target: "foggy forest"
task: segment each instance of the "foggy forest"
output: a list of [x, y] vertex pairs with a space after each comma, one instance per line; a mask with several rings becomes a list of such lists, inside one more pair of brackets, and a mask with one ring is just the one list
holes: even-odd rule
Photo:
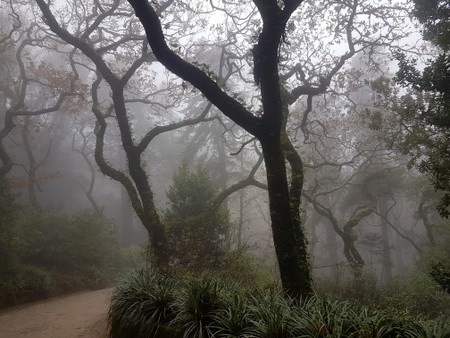
[[255, 0], [251, 1], [221, 0], [0, 0], [0, 309], [84, 290], [113, 289], [107, 316], [109, 337], [450, 337], [450, 6], [447, 0]]

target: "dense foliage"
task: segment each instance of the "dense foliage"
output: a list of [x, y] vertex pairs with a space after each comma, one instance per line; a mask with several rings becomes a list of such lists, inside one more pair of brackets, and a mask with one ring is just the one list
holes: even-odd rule
[[450, 266], [446, 266], [442, 263], [441, 262], [434, 264], [431, 268], [430, 274], [433, 279], [448, 293], [450, 293]]
[[120, 264], [119, 253], [113, 223], [97, 212], [81, 212], [71, 215], [54, 212], [44, 212], [16, 205], [6, 186], [3, 183], [0, 187], [0, 204], [1, 208], [0, 227], [0, 307], [6, 306], [40, 298], [86, 288], [96, 288], [103, 287], [111, 281]]
[[450, 335], [450, 322], [444, 318], [429, 319], [393, 309], [373, 310], [344, 301], [330, 301], [315, 296], [298, 300], [287, 298], [277, 289], [246, 289], [234, 283], [209, 278], [185, 281], [176, 280], [146, 271], [142, 271], [128, 277], [118, 286], [113, 296], [109, 316], [112, 337], [293, 337], [444, 337]]
[[397, 82], [409, 89], [409, 93], [403, 97], [398, 103], [396, 110], [400, 115], [406, 128], [401, 142], [405, 150], [411, 154], [420, 171], [427, 173], [436, 189], [445, 192], [438, 207], [441, 216], [449, 217], [450, 199], [450, 57], [449, 53], [450, 45], [450, 10], [447, 1], [436, 0], [432, 1], [424, 0], [414, 0], [416, 10], [414, 14], [423, 26], [423, 37], [430, 42], [438, 49], [438, 54], [421, 73], [414, 62], [407, 59], [405, 54], [399, 53], [397, 57], [399, 61], [399, 70], [397, 74]]
[[438, 235], [436, 242], [427, 252], [427, 254], [422, 256], [420, 262], [420, 266], [424, 271], [428, 272], [431, 277], [442, 289], [448, 293], [450, 293], [450, 247], [448, 244], [450, 241], [450, 223], [445, 221], [435, 223], [435, 230]]
[[218, 207], [213, 205], [217, 192], [205, 168], [199, 167], [193, 173], [189, 169], [186, 162], [174, 176], [172, 185], [167, 192], [169, 206], [165, 214], [165, 222], [168, 227], [168, 234], [172, 257], [177, 265], [193, 268], [205, 268], [220, 264], [227, 249], [225, 240], [230, 229], [229, 211], [224, 207]]
[[0, 267], [1, 275], [7, 274], [14, 270], [18, 263], [14, 251], [16, 244], [17, 233], [16, 222], [19, 207], [14, 203], [14, 198], [8, 189], [4, 180], [0, 180]]

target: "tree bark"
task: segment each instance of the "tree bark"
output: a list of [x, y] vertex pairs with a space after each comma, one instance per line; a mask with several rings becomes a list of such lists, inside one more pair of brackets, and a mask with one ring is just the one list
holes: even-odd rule
[[[262, 104], [264, 113], [262, 117], [255, 116], [236, 100], [224, 92], [215, 81], [198, 68], [184, 60], [169, 48], [166, 42], [159, 18], [152, 5], [147, 1], [128, 0], [144, 27], [149, 43], [156, 58], [168, 69], [200, 90], [205, 96], [210, 101], [228, 117], [258, 139], [261, 143], [266, 167], [273, 238], [278, 260], [283, 288], [293, 296], [312, 293], [310, 270], [307, 255], [306, 242], [302, 231], [299, 210], [303, 174], [301, 169], [301, 180], [295, 180], [291, 186], [291, 196], [289, 190], [284, 151], [282, 147], [281, 135], [284, 117], [278, 68], [278, 54], [287, 21], [301, 1], [292, 1], [281, 10], [275, 1], [268, 3], [255, 1], [264, 23], [257, 44], [253, 46], [255, 82], [260, 85]], [[296, 177], [296, 171], [291, 177]]]
[[419, 204], [417, 212], [419, 217], [421, 218], [424, 226], [426, 230], [427, 236], [431, 246], [435, 246], [436, 240], [435, 242], [434, 231], [434, 227], [433, 222], [431, 222], [428, 216], [428, 212], [430, 207], [426, 205], [424, 199], [422, 198]]
[[300, 217], [298, 209], [291, 208], [292, 199], [290, 198], [288, 184], [284, 153], [281, 147], [280, 139], [275, 138], [271, 139], [268, 136], [268, 140], [261, 140], [267, 175], [272, 233], [279, 266], [280, 274], [283, 287], [290, 295], [296, 297], [302, 295], [310, 294], [312, 290], [309, 262], [305, 237], [301, 227]]
[[31, 147], [31, 143], [29, 137], [30, 116], [26, 116], [24, 119], [24, 124], [22, 128], [21, 133], [25, 151], [28, 159], [29, 164], [29, 168], [27, 173], [28, 175], [28, 183], [27, 187], [29, 198], [31, 204], [35, 209], [40, 210], [41, 208], [40, 204], [37, 198], [35, 189], [36, 181], [37, 177], [36, 176], [37, 167], [35, 158]]
[[392, 269], [393, 267], [391, 255], [391, 249], [389, 229], [387, 222], [385, 220], [387, 219], [389, 210], [387, 206], [386, 195], [382, 195], [378, 201], [378, 206], [380, 213], [384, 217], [380, 217], [381, 225], [382, 251], [382, 264], [381, 279], [383, 284], [387, 285], [391, 282], [392, 278]]
[[121, 186], [121, 191], [120, 214], [120, 222], [119, 241], [119, 245], [125, 247], [131, 245], [131, 234], [133, 226], [133, 218], [132, 209], [129, 201], [129, 197], [125, 189]]

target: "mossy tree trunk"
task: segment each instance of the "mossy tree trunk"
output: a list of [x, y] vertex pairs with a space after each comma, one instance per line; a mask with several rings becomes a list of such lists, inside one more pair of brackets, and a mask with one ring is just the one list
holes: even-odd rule
[[[296, 0], [286, 3], [282, 10], [275, 1], [254, 1], [263, 19], [263, 26], [257, 42], [252, 49], [254, 61], [254, 80], [260, 86], [263, 111], [262, 117], [254, 115], [238, 101], [224, 92], [216, 81], [195, 66], [185, 61], [167, 46], [159, 17], [151, 4], [146, 1], [128, 0], [144, 27], [150, 45], [156, 58], [169, 70], [194, 86], [225, 115], [258, 139], [261, 143], [266, 169], [272, 230], [280, 271], [283, 288], [294, 297], [312, 293], [312, 285], [305, 236], [302, 230], [299, 210], [303, 177], [303, 171], [300, 158], [285, 135], [283, 109], [287, 108], [282, 102], [278, 65], [279, 59], [279, 48], [283, 41], [287, 22], [292, 14], [302, 1]], [[289, 186], [286, 165], [287, 153], [291, 168], [291, 185]]]

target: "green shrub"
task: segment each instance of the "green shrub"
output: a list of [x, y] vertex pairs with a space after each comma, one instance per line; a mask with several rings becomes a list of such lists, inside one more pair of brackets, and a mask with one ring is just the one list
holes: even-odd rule
[[433, 231], [435, 238], [434, 245], [430, 246], [422, 256], [418, 264], [418, 269], [424, 273], [428, 274], [442, 289], [442, 290], [450, 294], [450, 220], [441, 219], [433, 224]]
[[187, 163], [183, 163], [173, 178], [173, 183], [169, 188], [167, 194], [169, 207], [164, 214], [164, 221], [166, 225], [173, 264], [197, 271], [207, 268], [212, 268], [221, 263], [222, 259], [228, 248], [224, 245], [225, 239], [229, 234], [230, 226], [229, 210], [223, 207], [213, 205], [217, 191], [205, 168], [200, 167], [194, 172], [189, 171]]
[[445, 292], [450, 293], [450, 267], [446, 266], [442, 263], [435, 263], [431, 265], [430, 270], [430, 275], [431, 277]]
[[227, 281], [237, 282], [248, 286], [261, 287], [277, 284], [277, 276], [265, 262], [247, 252], [245, 248], [240, 250], [230, 251], [224, 254], [221, 261], [214, 270], [214, 276]]
[[317, 293], [322, 297], [343, 300], [350, 300], [362, 305], [367, 305], [372, 306], [383, 302], [383, 296], [385, 289], [378, 284], [377, 279], [373, 271], [364, 269], [355, 271], [349, 267], [339, 267], [337, 273], [337, 277], [329, 278], [316, 278], [315, 283]]
[[446, 294], [432, 279], [429, 274], [416, 270], [407, 275], [398, 277], [386, 286], [380, 286], [372, 273], [363, 272], [357, 276], [349, 274], [346, 278], [340, 278], [338, 281], [325, 279], [316, 281], [316, 290], [321, 296], [333, 299], [344, 300], [350, 300], [360, 305], [368, 306], [372, 308], [387, 309], [407, 309], [413, 314], [425, 316], [431, 318], [446, 315], [450, 316], [450, 295]]
[[146, 258], [148, 253], [148, 249], [143, 245], [133, 245], [129, 246], [120, 248], [120, 259], [121, 257], [120, 263], [121, 269], [128, 272], [128, 273], [145, 267], [147, 263]]
[[98, 289], [109, 285], [114, 279], [120, 264], [120, 254], [117, 243], [114, 226], [112, 222], [99, 213], [93, 212], [81, 212], [70, 215], [54, 212], [44, 212], [19, 206], [14, 203], [14, 199], [4, 184], [0, 183], [0, 307], [8, 306], [50, 296], [88, 288]]
[[17, 228], [16, 220], [19, 214], [19, 206], [14, 201], [14, 197], [9, 191], [5, 181], [0, 178], [0, 276], [8, 275], [14, 272], [17, 268], [19, 263], [16, 250], [19, 244], [19, 232]]
[[143, 270], [128, 276], [118, 284], [113, 294], [111, 301], [111, 306], [108, 315], [111, 333], [111, 337], [150, 337], [156, 334], [162, 326], [170, 322], [175, 317], [174, 305], [176, 294], [177, 284], [173, 279], [160, 275], [155, 274], [150, 271]]
[[10, 306], [25, 301], [31, 301], [46, 297], [52, 294], [55, 287], [55, 283], [54, 278], [51, 273], [42, 269], [33, 267], [24, 267], [22, 266], [14, 271], [12, 274], [4, 275], [0, 282], [0, 307]]
[[20, 243], [19, 254], [23, 263], [29, 265], [44, 267], [51, 270], [56, 270], [71, 273], [89, 274], [92, 267], [105, 267], [112, 266], [118, 262], [119, 256], [114, 226], [110, 221], [100, 214], [95, 212], [82, 212], [71, 215], [67, 215], [55, 212], [42, 212], [34, 210], [27, 210], [18, 221], [20, 233]]
[[446, 294], [428, 275], [419, 271], [417, 271], [406, 276], [397, 279], [385, 293], [383, 302], [385, 306], [389, 306], [395, 308], [405, 308], [416, 314], [431, 317], [435, 317], [443, 315], [450, 316], [450, 295]]

